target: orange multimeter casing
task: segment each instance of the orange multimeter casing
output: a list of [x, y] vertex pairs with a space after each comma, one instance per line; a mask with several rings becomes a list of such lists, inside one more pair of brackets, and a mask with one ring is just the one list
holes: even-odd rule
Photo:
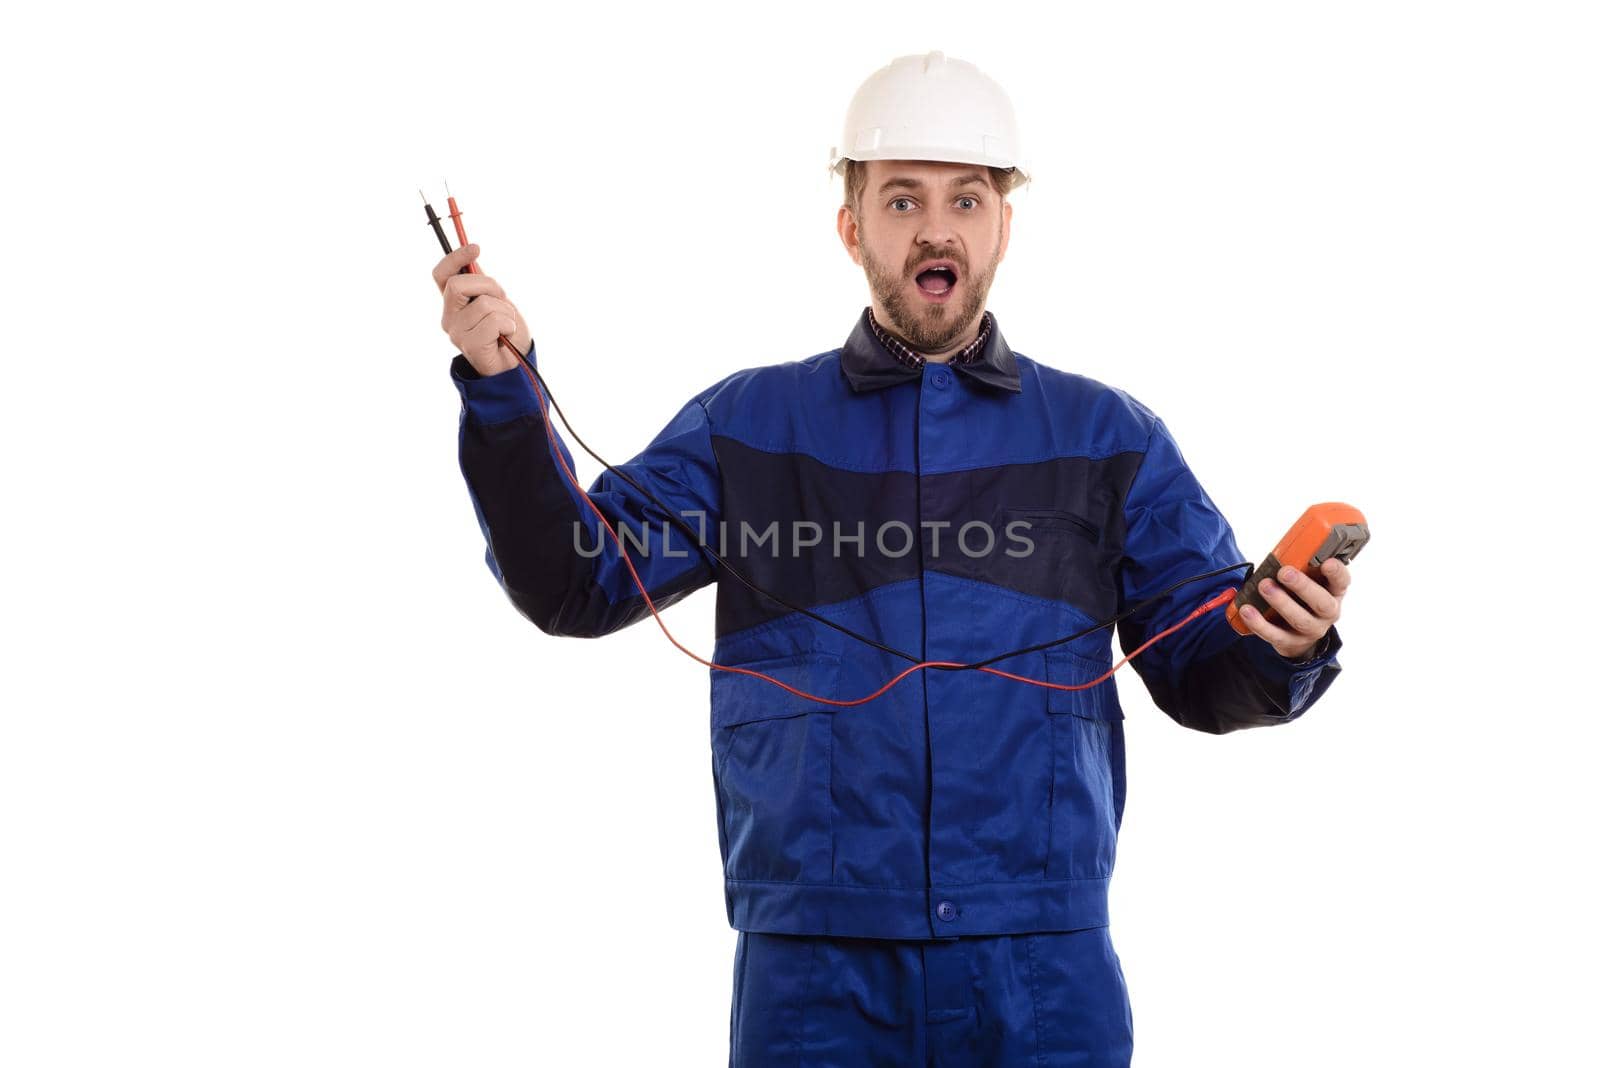
[[1281, 623], [1282, 619], [1258, 592], [1261, 579], [1275, 578], [1281, 566], [1292, 566], [1320, 582], [1320, 567], [1328, 558], [1337, 558], [1347, 565], [1371, 538], [1364, 514], [1350, 505], [1338, 502], [1326, 502], [1311, 506], [1295, 523], [1269, 556], [1253, 568], [1226, 611], [1227, 620], [1236, 632], [1245, 635], [1252, 633], [1238, 612], [1245, 604], [1254, 605], [1270, 623]]

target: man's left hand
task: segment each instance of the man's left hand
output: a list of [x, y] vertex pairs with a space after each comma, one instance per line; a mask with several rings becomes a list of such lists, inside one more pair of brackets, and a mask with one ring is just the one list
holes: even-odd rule
[[1340, 561], [1331, 557], [1322, 564], [1321, 571], [1325, 585], [1297, 569], [1286, 567], [1279, 569], [1277, 580], [1265, 579], [1257, 586], [1261, 595], [1283, 620], [1281, 624], [1271, 623], [1252, 606], [1244, 606], [1239, 614], [1251, 632], [1270, 643], [1280, 655], [1290, 659], [1301, 659], [1314, 649], [1340, 616], [1341, 602], [1351, 583], [1349, 567]]

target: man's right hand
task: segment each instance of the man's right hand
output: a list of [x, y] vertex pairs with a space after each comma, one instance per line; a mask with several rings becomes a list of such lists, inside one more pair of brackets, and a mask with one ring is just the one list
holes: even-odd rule
[[443, 296], [442, 328], [480, 376], [487, 377], [519, 366], [517, 357], [500, 345], [498, 339], [502, 334], [526, 355], [531, 344], [531, 333], [520, 314], [497, 283], [487, 275], [458, 273], [469, 263], [476, 261], [480, 251], [476, 244], [468, 244], [442, 258], [433, 270], [433, 277]]

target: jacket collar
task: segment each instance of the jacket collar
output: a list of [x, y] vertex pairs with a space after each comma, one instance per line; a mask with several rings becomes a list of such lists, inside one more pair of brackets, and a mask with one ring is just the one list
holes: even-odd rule
[[[864, 308], [841, 351], [841, 370], [855, 392], [863, 392], [921, 378], [922, 369], [901, 363], [879, 341], [869, 325], [868, 308]], [[949, 363], [950, 369], [990, 388], [1021, 393], [1020, 378], [1015, 358], [999, 329], [998, 322], [991, 317], [990, 335], [977, 359], [970, 363]]]

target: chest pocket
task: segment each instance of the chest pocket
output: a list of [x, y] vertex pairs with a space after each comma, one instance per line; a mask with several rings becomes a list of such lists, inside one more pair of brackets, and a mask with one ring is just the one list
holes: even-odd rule
[[[832, 859], [832, 727], [834, 707], [796, 695], [763, 679], [740, 673], [711, 669], [711, 743], [719, 822], [719, 836], [726, 877], [740, 880], [829, 882]], [[764, 673], [793, 687], [837, 699], [842, 658], [835, 653], [813, 652], [740, 662], [734, 666]]]
[[[1044, 877], [1051, 879], [1108, 879], [1114, 866], [1116, 840], [1125, 794], [1123, 715], [1111, 678], [1097, 685], [1075, 690], [1047, 689], [1046, 705], [1051, 723], [1052, 753], [1049, 834]], [[1045, 651], [1046, 682], [1079, 685], [1094, 681], [1112, 665], [1063, 649]]]
[[1020, 536], [1032, 543], [1023, 559], [1023, 590], [1037, 596], [1068, 601], [1092, 618], [1104, 618], [1115, 612], [1118, 600], [1116, 570], [1118, 554], [1104, 544], [1104, 531], [1099, 524], [1076, 511], [1058, 508], [1013, 507], [1004, 509], [1001, 516], [1008, 545]]
[[1004, 523], [1019, 522], [1028, 523], [1027, 532], [1031, 537], [1035, 532], [1042, 532], [1048, 535], [1060, 532], [1074, 534], [1096, 545], [1100, 542], [1100, 528], [1088, 519], [1074, 512], [1059, 509], [1043, 508], [1008, 508], [1004, 514]]

